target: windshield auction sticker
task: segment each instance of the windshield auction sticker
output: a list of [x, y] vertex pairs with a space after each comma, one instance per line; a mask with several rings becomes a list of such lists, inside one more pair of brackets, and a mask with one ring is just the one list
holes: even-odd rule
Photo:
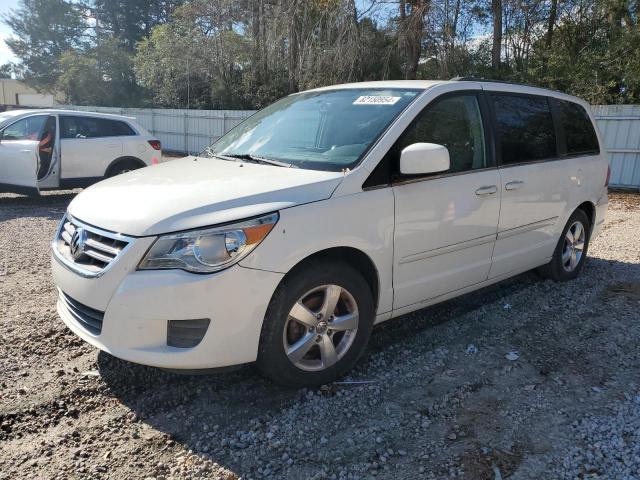
[[399, 101], [401, 97], [389, 96], [359, 96], [353, 103], [353, 105], [393, 105]]

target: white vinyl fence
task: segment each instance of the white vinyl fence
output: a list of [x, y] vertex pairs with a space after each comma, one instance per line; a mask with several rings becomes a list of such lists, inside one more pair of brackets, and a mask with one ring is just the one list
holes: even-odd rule
[[[60, 108], [118, 114], [133, 117], [162, 142], [163, 149], [186, 153], [197, 153], [242, 121], [252, 115], [255, 111], [231, 110], [142, 109], [132, 108], [86, 107], [70, 105], [65, 105]], [[593, 110], [608, 153], [612, 171], [610, 184], [617, 187], [640, 188], [640, 105], [609, 105], [607, 106], [594, 106]]]
[[218, 138], [254, 113], [254, 111], [232, 110], [197, 110], [175, 109], [149, 109], [106, 107], [93, 107], [70, 105], [61, 105], [57, 108], [116, 114], [132, 117], [161, 141], [163, 150], [187, 153], [196, 153], [200, 152]]

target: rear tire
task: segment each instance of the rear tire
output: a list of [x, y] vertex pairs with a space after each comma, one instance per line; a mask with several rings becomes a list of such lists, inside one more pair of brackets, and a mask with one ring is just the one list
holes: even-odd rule
[[572, 280], [576, 278], [582, 269], [586, 258], [590, 238], [591, 228], [589, 219], [583, 210], [577, 209], [570, 217], [562, 232], [562, 234], [554, 251], [551, 261], [547, 264], [538, 268], [538, 273], [544, 277], [551, 279], [557, 282], [562, 282]]
[[132, 171], [143, 167], [144, 165], [140, 163], [133, 160], [124, 160], [118, 162], [114, 165], [109, 168], [105, 176], [107, 178], [113, 177], [118, 175]]
[[373, 295], [367, 282], [359, 272], [347, 265], [334, 262], [312, 262], [286, 277], [276, 290], [269, 305], [262, 328], [258, 353], [257, 366], [262, 373], [277, 383], [287, 386], [297, 387], [322, 385], [335, 380], [351, 369], [365, 349], [373, 326], [375, 311]]

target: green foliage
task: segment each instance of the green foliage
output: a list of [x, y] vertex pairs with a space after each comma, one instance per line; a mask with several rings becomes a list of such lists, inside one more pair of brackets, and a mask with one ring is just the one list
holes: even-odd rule
[[109, 38], [115, 37], [119, 39], [123, 48], [133, 52], [138, 41], [149, 35], [153, 26], [166, 22], [177, 6], [181, 4], [183, 0], [93, 0], [91, 7], [96, 20], [98, 36]]
[[63, 96], [63, 100], [68, 103], [83, 105], [110, 106], [116, 105], [125, 107], [139, 104], [139, 99], [142, 95], [142, 89], [137, 84], [133, 70], [132, 58], [128, 51], [120, 45], [117, 39], [111, 39], [82, 52], [70, 50], [62, 54], [59, 60], [59, 66], [61, 73], [56, 81], [55, 88]]
[[640, 30], [638, 18], [639, 1], [630, 0], [370, 0], [21, 0], [20, 6], [2, 18], [15, 34], [7, 43], [19, 60], [13, 71], [36, 88], [53, 90], [72, 103], [119, 106], [153, 105], [182, 108], [260, 108], [289, 93], [334, 83], [407, 77], [446, 79], [460, 75], [524, 82], [576, 94], [593, 103], [640, 103]]
[[17, 69], [27, 82], [39, 89], [52, 87], [60, 73], [58, 60], [68, 50], [82, 48], [87, 44], [86, 25], [82, 16], [82, 11], [79, 5], [63, 0], [21, 0], [19, 8], [4, 16], [3, 20], [11, 29], [14, 35], [4, 41], [20, 61]]
[[[581, 97], [593, 104], [639, 103], [640, 99], [640, 31], [637, 23], [638, 5], [624, 0], [583, 0], [562, 2], [558, 4], [561, 9], [550, 43], [543, 28], [533, 33], [524, 46], [529, 52], [517, 61], [505, 62], [499, 73], [484, 68], [484, 73], [495, 78], [527, 83], [558, 90]], [[510, 26], [514, 35], [522, 35], [522, 24], [529, 21], [547, 29], [547, 10], [541, 9], [532, 17], [522, 17], [519, 24], [516, 20]]]
[[12, 73], [14, 68], [13, 64], [9, 63], [5, 63], [5, 64], [0, 65], [0, 78], [5, 79], [12, 78]]

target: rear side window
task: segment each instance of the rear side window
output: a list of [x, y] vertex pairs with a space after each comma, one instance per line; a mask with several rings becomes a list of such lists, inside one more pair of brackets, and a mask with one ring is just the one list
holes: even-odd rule
[[129, 125], [122, 121], [105, 120], [111, 124], [111, 130], [114, 136], [132, 136], [137, 134]]
[[579, 104], [567, 101], [563, 101], [557, 100], [557, 112], [560, 125], [564, 132], [566, 144], [566, 151], [567, 155], [580, 155], [599, 154], [599, 144], [595, 130], [586, 110]]
[[127, 124], [122, 121], [90, 117], [70, 116], [63, 115], [60, 120], [61, 124], [61, 138], [73, 138], [78, 139], [136, 135], [135, 131]]
[[553, 121], [547, 97], [512, 95], [492, 94], [493, 103], [496, 120], [498, 137], [501, 150], [502, 165], [506, 165], [553, 158], [557, 156], [556, 138]]

